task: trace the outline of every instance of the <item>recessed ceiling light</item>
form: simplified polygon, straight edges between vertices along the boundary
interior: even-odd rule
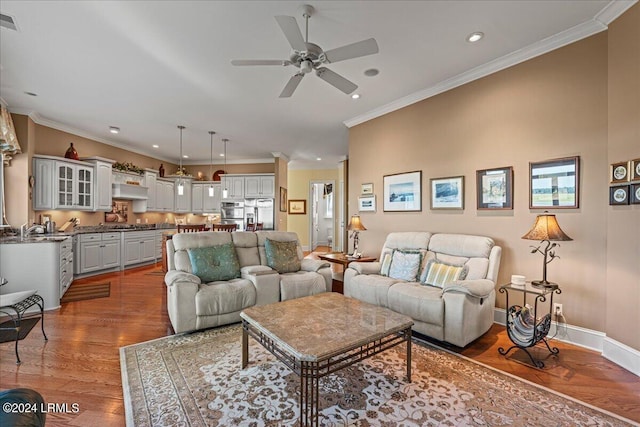
[[[484,37],[484,33],[480,32],[474,32],[467,36],[467,41],[472,43],[480,40]]]
[[[109,129],[110,133],[114,134],[118,134],[120,131],[120,129],[119,128],[114,126],[110,126]]]
[[[189,158],[189,156],[187,155],[183,155],[183,158]]]
[[[364,71],[365,76],[369,76],[370,77],[375,76],[379,74],[379,70],[374,68],[372,68]]]
[[[224,153],[220,153],[219,155],[220,157],[224,157]]]
[[[155,144],[153,144],[152,147],[155,148],[159,148],[159,145]]]
[[[27,91],[23,92],[27,95],[35,97],[39,96],[35,93]]]
[[[351,96],[353,100],[358,99],[360,98],[360,95],[356,93],[355,93]]]
[[[321,161],[323,159],[321,157],[317,157],[316,159],[317,161]]]

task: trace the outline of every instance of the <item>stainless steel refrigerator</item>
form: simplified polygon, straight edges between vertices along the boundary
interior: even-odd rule
[[[244,203],[245,217],[246,224],[253,223],[263,223],[263,230],[274,230],[274,199],[245,199]]]

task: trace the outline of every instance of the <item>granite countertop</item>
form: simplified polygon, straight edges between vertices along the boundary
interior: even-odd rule
[[[20,235],[0,237],[0,244],[33,243],[40,243],[61,242],[74,235],[92,233],[118,232],[141,231],[168,230],[176,228],[175,224],[163,223],[157,224],[116,224],[110,225],[82,226],[76,227],[72,230],[64,233],[44,234],[32,234],[22,239]]]

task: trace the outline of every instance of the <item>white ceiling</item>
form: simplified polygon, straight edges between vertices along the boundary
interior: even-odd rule
[[[210,155],[209,130],[216,130],[214,162],[220,163],[221,138],[228,138],[228,162],[272,161],[274,151],[289,156],[293,168],[333,167],[347,155],[348,125],[350,126],[605,29],[607,24],[636,1],[579,0],[559,1],[198,1],[1,1],[0,12],[15,19],[19,31],[0,28],[0,96],[11,111],[31,115],[37,122],[178,164],[179,124],[185,125],[183,151],[189,157],[184,164],[208,164]],[[372,37],[378,41],[379,53],[326,66],[357,84],[361,98],[356,101],[310,73],[291,98],[277,98],[287,81],[298,70],[292,67],[233,67],[231,59],[288,59],[291,50],[273,16],[294,15],[303,29],[304,21],[297,8],[308,2],[316,8],[310,22],[309,40],[327,50]],[[474,44],[465,41],[467,35],[475,31],[485,32],[484,39]],[[380,70],[379,76],[367,77],[363,72],[371,67]],[[109,134],[109,125],[121,128],[120,135]]]

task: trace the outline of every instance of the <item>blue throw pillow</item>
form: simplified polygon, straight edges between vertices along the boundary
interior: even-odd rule
[[[198,248],[193,248],[187,249],[191,264],[192,273],[200,278],[204,282],[223,281],[240,277],[240,264],[234,247],[232,243],[227,244]]]

